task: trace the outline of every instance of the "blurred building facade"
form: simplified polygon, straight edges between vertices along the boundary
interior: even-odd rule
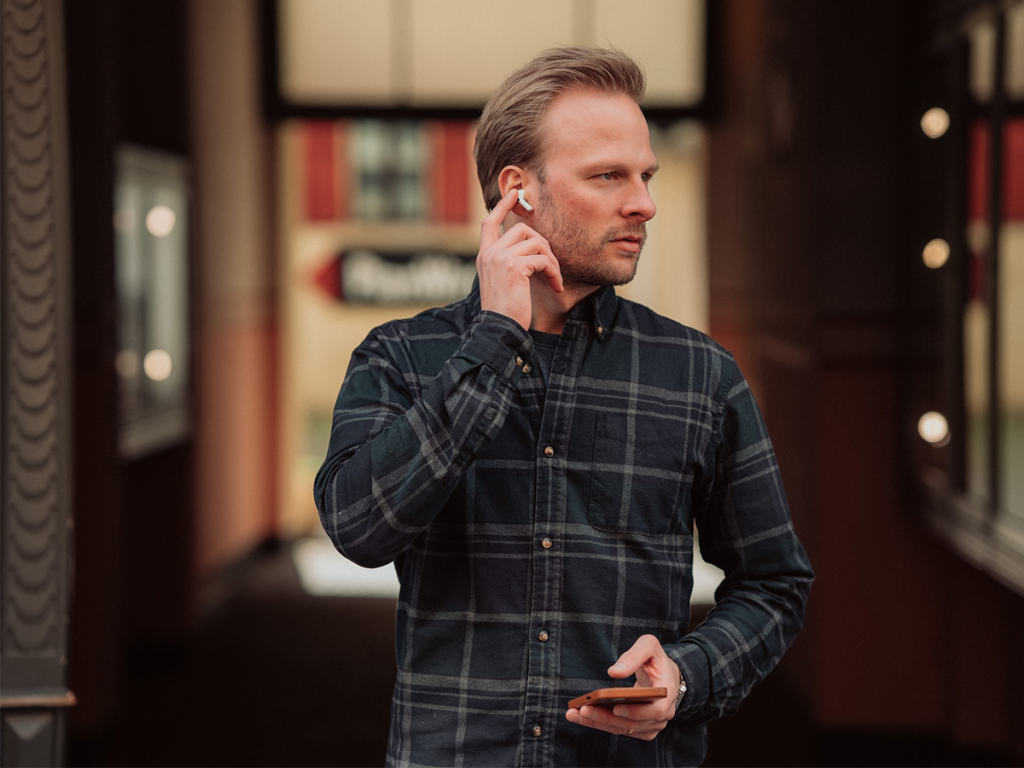
[[[661,152],[677,169],[663,190],[658,239],[635,297],[707,330],[734,353],[751,380],[776,444],[797,526],[818,573],[805,631],[771,679],[787,711],[765,719],[772,702],[754,699],[711,742],[710,764],[926,764],[1024,760],[1024,547],[1016,546],[1023,458],[1018,447],[1021,283],[1020,142],[1023,3],[982,0],[816,3],[793,0],[729,0],[707,4],[709,97],[699,125],[657,133]],[[67,750],[72,763],[162,764],[183,754],[156,737],[119,745],[126,708],[166,712],[138,683],[141,675],[175,675],[200,623],[255,552],[309,532],[308,442],[344,373],[344,354],[369,327],[414,305],[354,309],[338,302],[329,261],[351,244],[377,243],[335,190],[309,208],[309,157],[339,162],[360,129],[342,118],[281,122],[267,117],[266,25],[269,4],[252,1],[4,0],[4,95],[3,316],[3,759],[10,766]],[[165,311],[140,301],[138,326],[148,333],[171,322],[172,371],[185,377],[174,397],[141,393],[126,415],[124,378],[146,362],[125,356],[124,262],[119,262],[119,184],[125,146],[143,150],[162,185],[184,178],[187,201],[172,225],[186,240],[151,257],[179,265],[149,277],[154,296],[179,286],[185,304]],[[470,195],[461,210],[430,211],[441,225],[413,225],[388,244],[414,248],[426,232],[455,252],[471,252],[480,208],[465,155],[473,128],[456,120],[426,129],[419,140],[454,156]],[[15,188],[18,145],[40,81],[48,172]],[[150,732],[193,744],[193,765],[228,761],[209,744],[240,737],[227,712],[209,716],[203,735],[174,732],[175,711]],[[289,747],[295,763],[316,761],[279,717],[250,727]],[[27,504],[34,499],[48,532],[38,540],[45,566],[26,571],[25,529],[40,529]],[[360,603],[339,617],[336,631],[388,624]],[[23,392],[45,394],[44,442],[22,447],[26,423],[43,408]],[[38,264],[16,236],[49,214]],[[923,441],[917,422],[926,411],[944,415],[948,433]],[[38,571],[46,613],[26,611],[23,592]],[[920,121],[935,106],[951,120],[934,139]],[[39,49],[50,80],[38,81],[20,61]],[[938,238],[949,253],[932,267],[921,250]],[[19,328],[49,351],[44,363]],[[150,437],[125,441],[126,423]],[[672,246],[692,256],[683,271]],[[39,209],[18,203],[40,192]],[[197,683],[194,698],[213,697]]]

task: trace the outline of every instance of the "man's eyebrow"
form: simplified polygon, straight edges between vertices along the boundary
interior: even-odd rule
[[[629,164],[618,161],[612,161],[604,162],[599,160],[587,164],[583,169],[587,173],[606,171],[627,172],[632,170]],[[660,169],[660,163],[656,162],[640,172],[650,175],[652,175]]]

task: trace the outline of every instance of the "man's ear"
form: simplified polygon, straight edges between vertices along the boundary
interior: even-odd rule
[[[498,185],[502,199],[513,190],[518,190],[519,201],[518,208],[513,208],[513,212],[520,216],[529,216],[534,210],[534,206],[525,199],[530,194],[526,192],[526,186],[536,178],[519,166],[510,165],[503,168],[498,177]]]
[[[521,167],[514,165],[508,165],[501,170],[498,177],[498,185],[501,196],[503,197],[508,194],[511,189],[522,189],[526,182],[526,173]]]

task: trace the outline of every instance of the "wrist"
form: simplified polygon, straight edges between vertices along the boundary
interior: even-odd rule
[[[678,710],[687,690],[687,686],[681,669],[679,669],[679,684],[678,686],[674,704],[674,712],[678,712]]]

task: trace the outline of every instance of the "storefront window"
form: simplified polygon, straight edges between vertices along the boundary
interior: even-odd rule
[[[190,429],[189,219],[190,190],[186,162],[180,157],[137,147],[124,147],[118,152],[115,197],[116,272],[119,303],[119,349],[115,362],[120,386],[121,416],[120,446],[123,456],[132,457],[181,441]]]
[[[999,500],[1001,512],[1024,526],[1024,118],[1014,118],[1006,121],[1003,127],[1003,197],[999,244],[999,308],[998,367],[1001,421],[999,440],[1000,477],[1003,483]]]
[[[990,7],[986,14],[964,17],[943,31],[934,68],[937,100],[949,116],[949,127],[938,133],[922,123],[923,141],[938,143],[942,181],[924,192],[922,205],[935,237],[951,237],[948,262],[925,254],[925,265],[942,271],[942,282],[933,284],[942,298],[924,297],[920,311],[930,317],[940,353],[924,376],[942,383],[928,391],[919,372],[913,375],[921,410],[942,410],[949,415],[950,431],[942,440],[928,440],[931,462],[918,462],[921,477],[932,491],[929,518],[936,530],[963,555],[1004,582],[1024,593],[1024,2]],[[935,154],[917,168],[920,176],[934,175]]]

